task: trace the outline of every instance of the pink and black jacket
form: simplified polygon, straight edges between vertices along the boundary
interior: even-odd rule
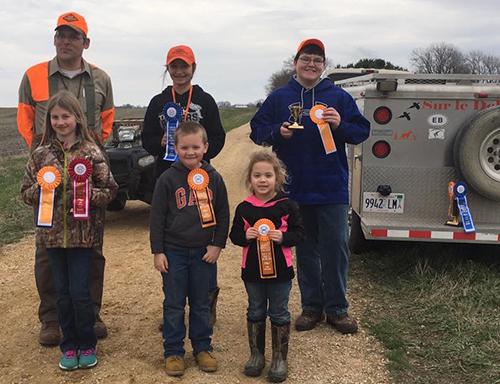
[[[292,247],[293,247],[305,240],[305,234],[299,209],[296,202],[290,199],[283,194],[279,194],[265,204],[252,195],[245,199],[236,209],[230,236],[231,241],[236,245],[243,247],[242,274],[242,280],[249,282],[262,282],[266,281],[270,282],[274,281],[279,282],[288,281],[294,278],[294,273],[292,263]],[[259,271],[257,251],[257,240],[248,241],[245,236],[246,230],[254,225],[260,218],[265,218],[271,220],[274,224],[276,228],[283,232],[283,240],[281,244],[273,243],[274,251],[276,260],[277,278],[273,279],[261,279]]]

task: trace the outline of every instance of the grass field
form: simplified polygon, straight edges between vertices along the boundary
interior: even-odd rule
[[[474,384],[482,383],[487,384],[500,383],[500,268],[498,246],[487,246],[427,243],[418,245],[407,243],[386,243],[377,252],[361,255],[354,255],[351,259],[351,274],[360,277],[364,284],[355,287],[370,303],[369,309],[365,312],[362,321],[387,349],[388,367],[397,383]]]

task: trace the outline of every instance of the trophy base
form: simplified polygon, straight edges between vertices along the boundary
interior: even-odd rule
[[[300,125],[299,125],[296,123],[293,124],[288,126],[287,128],[292,130],[299,129],[304,129],[304,127]]]
[[[457,220],[450,220],[446,221],[445,225],[457,227],[461,227],[462,226],[460,222]]]

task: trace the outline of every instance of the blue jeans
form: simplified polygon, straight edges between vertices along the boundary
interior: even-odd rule
[[[301,296],[303,310],[323,311],[328,315],[338,315],[348,311],[348,303],[346,299],[347,283],[347,275],[349,262],[348,239],[348,204],[328,204],[326,205],[301,205],[300,210],[306,234],[306,241],[296,246],[298,280]]]
[[[165,249],[168,262],[168,273],[162,273],[164,294],[163,311],[164,320],[163,335],[164,357],[175,356],[185,356],[184,339],[186,335],[186,327],[184,321],[186,298],[189,298],[189,333],[194,355],[204,351],[209,351],[213,350],[211,343],[212,330],[209,324],[209,280],[216,266],[201,260],[206,252],[206,248],[200,249]]]
[[[54,248],[47,250],[53,271],[56,294],[57,312],[59,324],[63,333],[63,337],[60,343],[60,348],[63,353],[69,350],[81,350],[95,348],[97,339],[94,329],[95,315],[90,293],[90,286],[89,282],[92,262],[93,248]]]
[[[288,307],[289,298],[292,285],[292,281],[278,282],[267,282],[245,282],[245,286],[248,296],[249,305],[247,311],[247,320],[254,323],[265,321],[268,315],[273,324],[279,326],[290,323],[290,313]]]
[[[216,290],[218,286],[217,275],[217,263],[215,263],[214,266],[211,271],[209,278],[209,291],[210,293]]]

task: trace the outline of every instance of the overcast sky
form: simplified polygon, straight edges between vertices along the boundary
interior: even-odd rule
[[[153,0],[140,1],[116,0],[97,1],[45,0],[0,0],[0,50],[3,58],[0,63],[0,106],[16,106],[19,82],[25,70],[36,63],[51,59],[56,53],[52,42],[58,15],[68,11],[78,12],[86,18],[89,28],[90,48],[83,53],[86,60],[104,69],[111,77],[114,86],[115,104],[147,105],[152,97],[164,88],[162,77],[167,52],[170,47],[181,44],[193,47],[198,67],[193,82],[200,85],[218,101],[229,101],[234,104],[252,102],[265,97],[265,86],[270,74],[280,69],[284,60],[294,54],[301,40],[312,37],[319,38],[325,43],[327,55],[333,63],[345,65],[365,57],[381,58],[410,69],[409,56],[413,48],[425,47],[434,42],[452,43],[464,51],[477,49],[500,56],[500,36],[498,32],[500,0],[319,0],[311,1],[279,0],[193,0],[189,1]]]

